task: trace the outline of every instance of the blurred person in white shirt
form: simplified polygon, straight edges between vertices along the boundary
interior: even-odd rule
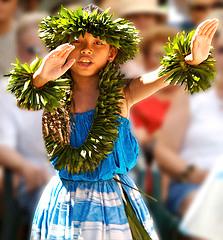
[[[41,132],[42,124],[42,111],[37,111],[33,112],[19,109],[16,105],[16,99],[5,90],[9,79],[5,78],[0,80],[0,114],[1,118],[0,129],[0,165],[4,168],[12,169],[13,175],[13,180],[14,188],[17,193],[18,201],[21,207],[25,209],[31,218],[36,204],[43,187],[54,173],[47,159],[47,156],[43,141]],[[38,25],[41,20],[47,14],[39,13],[32,13],[23,16],[18,23],[17,30],[17,56],[21,62],[25,62],[30,63],[37,55],[41,57],[46,54],[46,50],[43,46],[38,36]],[[3,180],[3,175],[1,175],[1,183]]]

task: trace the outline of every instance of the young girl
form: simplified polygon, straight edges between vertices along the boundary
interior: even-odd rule
[[[141,196],[132,180],[127,175],[128,171],[135,166],[138,152],[138,145],[130,130],[130,123],[128,119],[128,112],[132,105],[168,85],[164,77],[158,77],[157,71],[132,80],[127,85],[123,75],[119,71],[119,64],[125,62],[133,57],[136,51],[139,40],[137,32],[131,23],[123,19],[112,20],[108,11],[102,11],[95,6],[91,5],[73,12],[62,8],[58,16],[45,18],[40,27],[40,36],[52,51],[41,61],[35,62],[30,66],[17,63],[11,73],[9,88],[16,96],[20,107],[35,110],[46,108],[43,117],[43,134],[52,163],[59,174],[51,180],[42,195],[34,216],[31,239],[66,239],[103,240],[158,239],[151,217]],[[195,33],[191,48],[192,52],[186,59],[187,63],[195,65],[200,63],[208,57],[211,41],[217,27],[217,19],[211,19],[201,24]]]

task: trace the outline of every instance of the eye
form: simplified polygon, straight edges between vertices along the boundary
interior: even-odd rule
[[[104,42],[99,40],[98,40],[94,42],[96,43],[94,44],[99,45],[104,45]]]
[[[80,40],[78,39],[76,39],[71,43],[76,44],[80,43]]]

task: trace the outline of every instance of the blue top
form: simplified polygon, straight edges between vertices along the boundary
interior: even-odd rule
[[[125,174],[136,165],[136,162],[139,150],[139,147],[137,142],[131,131],[131,127],[129,119],[119,115],[118,119],[119,123],[120,121],[118,138],[116,140],[113,150],[99,165],[95,170],[96,171],[80,174],[72,174],[68,173],[65,169],[58,171],[59,176],[64,179],[80,181],[90,181],[107,180],[112,178],[116,174]],[[94,115],[95,109],[94,109],[81,113],[76,113],[71,115],[71,121],[75,121],[75,125],[71,131],[71,145],[76,148],[80,146],[84,142],[87,137],[92,124]]]

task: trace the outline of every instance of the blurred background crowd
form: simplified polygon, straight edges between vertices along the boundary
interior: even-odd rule
[[[123,17],[129,19],[139,29],[142,39],[139,47],[140,51],[136,58],[121,66],[123,72],[130,78],[135,78],[146,72],[154,70],[160,66],[160,59],[163,55],[165,43],[178,32],[183,30],[187,32],[194,28],[201,22],[207,18],[217,17],[220,21],[219,27],[213,42],[217,73],[212,87],[207,91],[192,95],[187,94],[181,86],[169,86],[131,107],[130,117],[132,129],[140,145],[140,152],[137,165],[130,174],[142,190],[154,197],[157,201],[145,199],[153,216],[156,227],[161,240],[190,239],[205,239],[222,240],[223,236],[210,237],[204,233],[197,233],[189,234],[180,227],[184,218],[197,196],[202,186],[208,178],[218,159],[223,153],[223,66],[223,1],[219,0],[102,0],[93,1],[57,0],[52,1],[42,0],[0,0],[0,136],[0,239],[8,240],[13,239],[28,239],[33,213],[44,186],[55,173],[48,161],[44,147],[41,130],[41,111],[34,112],[17,109],[15,98],[6,92],[7,78],[2,76],[10,71],[11,64],[17,57],[20,61],[30,63],[37,55],[41,57],[47,54],[47,50],[42,44],[38,37],[38,25],[42,18],[48,15],[57,13],[61,5],[73,9],[93,2],[104,9],[110,7],[115,17]],[[217,228],[223,228],[223,222],[221,218],[215,224]],[[213,219],[207,219],[210,225]]]

